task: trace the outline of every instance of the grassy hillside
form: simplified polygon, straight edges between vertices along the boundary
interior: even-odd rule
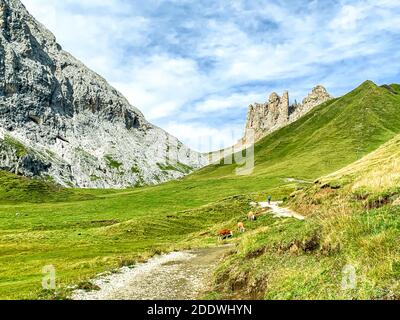
[[[326,103],[318,107],[296,122],[267,136],[256,145],[255,152],[256,165],[254,175],[266,177],[270,176],[293,177],[311,179],[327,174],[355,161],[374,150],[400,132],[400,96],[384,88],[376,86],[373,82],[367,81],[359,87],[345,96]],[[232,176],[236,166],[227,166],[217,165],[208,167],[189,178],[194,179],[218,178]]]
[[[111,197],[104,201],[87,201],[70,204],[66,203],[23,206],[2,206],[0,214],[0,298],[7,299],[63,298],[67,293],[66,288],[68,284],[79,284],[102,272],[124,266],[130,266],[157,253],[195,246],[207,246],[215,243],[214,235],[219,228],[234,224],[246,214],[250,200],[244,196],[228,198],[192,209],[184,210],[177,209],[181,205],[177,204],[176,209],[165,209],[169,204],[163,205],[155,198],[143,198],[138,201],[133,195],[123,197]],[[50,264],[56,268],[58,289],[56,293],[41,290],[42,268]]]
[[[32,203],[68,201],[75,201],[93,199],[94,196],[81,190],[64,189],[52,183],[23,177],[7,172],[0,170],[0,203],[6,203],[6,204],[27,202]]]
[[[400,96],[385,88],[367,82],[347,95],[320,106],[295,123],[268,136],[256,145],[256,166],[253,174],[248,176],[235,176],[236,165],[214,165],[203,169],[180,181],[171,182],[158,186],[126,190],[62,190],[53,186],[4,174],[4,183],[0,188],[0,285],[0,298],[34,298],[41,294],[41,268],[48,264],[56,266],[59,288],[86,280],[99,272],[142,259],[156,252],[193,246],[215,244],[215,231],[222,227],[234,228],[237,221],[245,217],[250,199],[260,199],[271,193],[275,199],[287,196],[299,187],[291,178],[313,180],[351,164],[400,133]],[[281,224],[266,217],[253,226],[260,231],[276,228],[276,233],[271,233],[276,241],[282,239],[288,243],[299,235],[308,235],[309,229],[293,222]],[[240,245],[246,252],[256,248],[260,242],[249,238]],[[285,261],[277,258],[270,267],[278,270]],[[255,229],[253,234],[269,243],[270,239]],[[278,288],[281,283],[278,278],[275,284]]]
[[[74,201],[67,197],[66,202],[20,203],[0,204],[0,298],[51,298],[52,294],[41,292],[42,268],[47,265],[54,265],[57,272],[57,282],[62,295],[66,285],[83,282],[101,272],[139,261],[159,252],[195,246],[216,245],[216,230],[222,228],[233,228],[239,220],[243,220],[249,208],[250,197],[246,196],[236,196],[246,187],[233,183],[226,185],[221,180],[196,182],[178,181],[158,186],[129,190],[111,191],[105,195],[103,190],[89,190],[79,191],[94,198],[83,201]],[[282,182],[276,181],[265,181],[264,186],[274,188]],[[281,191],[274,189],[282,196],[288,192],[284,187]]]
[[[264,227],[245,237],[237,251],[218,271],[215,286],[215,292],[222,292],[222,298],[243,297],[273,299],[400,299],[400,249],[398,245],[400,238],[400,177],[399,173],[400,149],[400,135],[395,138],[364,158],[332,174],[322,178],[311,187],[296,191],[285,204],[309,218],[304,222],[289,220],[274,220],[269,218]],[[344,269],[347,265],[355,271],[356,287],[343,290],[342,284]]]
[[[381,192],[393,188],[400,187],[400,136],[397,136],[385,144],[375,151],[358,161],[340,170],[321,179],[321,182],[332,183],[333,180],[339,185],[351,183],[352,191],[359,190],[363,190],[366,192]]]

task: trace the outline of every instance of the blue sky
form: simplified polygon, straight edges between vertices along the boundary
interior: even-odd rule
[[[334,96],[340,96],[369,78],[379,84],[400,82],[400,0],[363,1],[329,0],[299,1],[295,0],[234,1],[204,0],[145,0],[22,0],[30,12],[56,35],[58,42],[68,51],[104,77],[127,97],[132,104],[141,110],[149,121],[165,129],[193,148],[203,151],[229,145],[241,137],[249,104],[256,102],[264,102],[272,91],[280,93],[289,89],[292,101],[301,100],[316,84],[323,84]]]

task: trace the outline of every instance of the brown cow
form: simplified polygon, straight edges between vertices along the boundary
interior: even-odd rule
[[[243,222],[239,222],[238,225],[238,231],[242,233],[244,233],[246,230]]]
[[[252,211],[248,213],[248,220],[253,221],[255,221],[257,219],[255,213],[254,215],[254,211],[253,213]]]
[[[218,238],[220,241],[233,237],[233,231],[232,231],[228,229],[223,229],[218,232]]]

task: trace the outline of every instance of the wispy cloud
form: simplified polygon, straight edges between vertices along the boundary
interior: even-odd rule
[[[148,1],[112,0],[107,1],[87,0],[22,0],[28,9],[56,35],[61,45],[107,79],[129,99],[132,104],[141,109],[149,120],[166,129],[191,146],[205,151],[209,146],[199,146],[195,139],[202,137],[202,141],[214,137],[227,142],[238,139],[242,133],[248,105],[256,100],[264,102],[271,90],[280,93],[290,89],[292,99],[301,99],[315,85],[321,83],[334,95],[341,95],[367,79],[382,83],[399,81],[399,69],[396,64],[400,57],[400,4],[398,0],[344,0],[282,1],[274,0],[236,1],[152,0]]]

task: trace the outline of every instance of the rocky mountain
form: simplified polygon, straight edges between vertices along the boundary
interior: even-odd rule
[[[192,171],[207,164],[207,160],[200,154],[189,149],[175,138],[147,121],[139,110],[131,105],[124,97],[101,77],[61,48],[53,34],[31,16],[19,0],[0,0],[0,169],[7,170],[24,176],[45,178],[65,186],[100,188],[115,188],[159,183],[172,179],[179,178]]]
[[[286,90],[281,98],[277,93],[273,92],[266,103],[261,104],[257,103],[250,105],[247,118],[246,127],[246,132],[253,128],[255,141],[257,141],[269,134],[297,120],[317,106],[332,99],[334,99],[323,86],[319,85],[312,90],[312,91],[303,101],[301,104],[296,102],[290,106],[289,97],[289,92]]]

